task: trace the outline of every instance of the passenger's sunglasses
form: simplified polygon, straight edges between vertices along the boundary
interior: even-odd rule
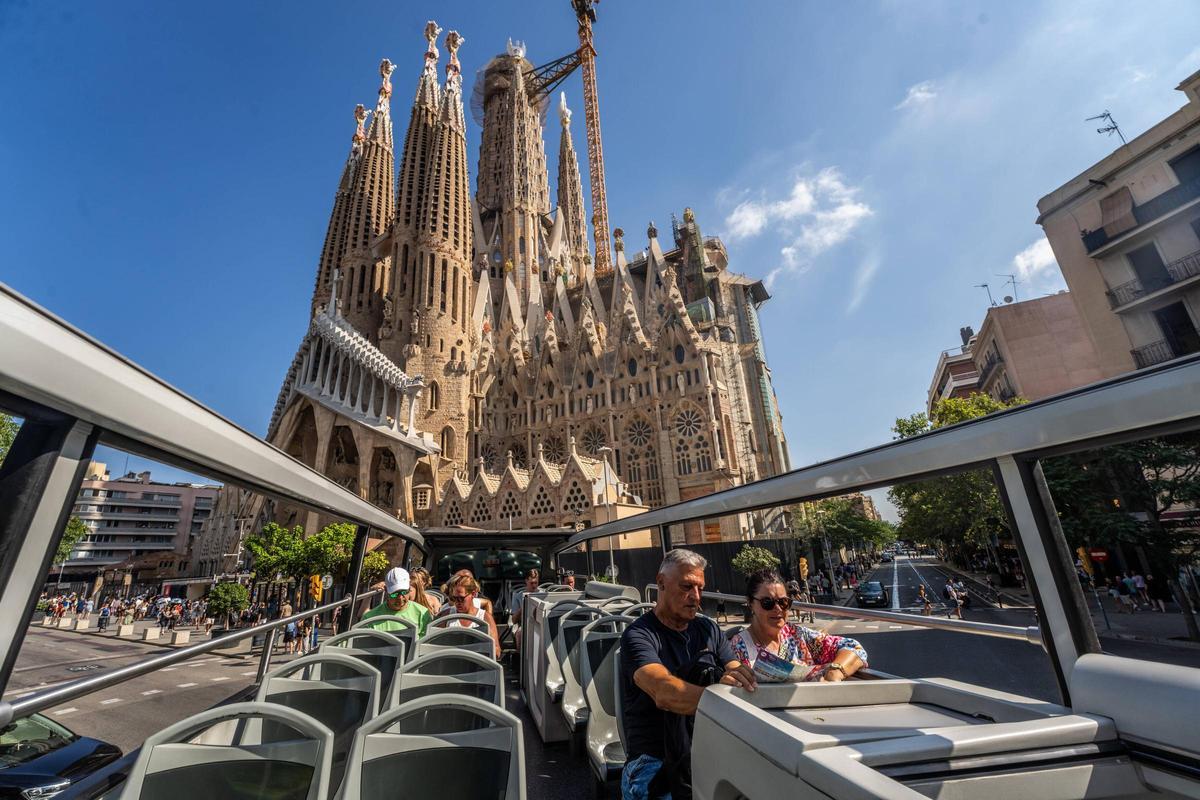
[[[766,612],[775,609],[777,605],[782,608],[789,608],[791,600],[787,599],[779,599],[772,597],[766,597],[762,598],[754,598]]]
[[[450,598],[451,602],[457,605],[466,602],[471,599],[471,595],[455,596],[451,595]]]
[[[408,589],[403,589],[393,592],[389,593],[389,598],[394,599],[407,595],[409,591]]]

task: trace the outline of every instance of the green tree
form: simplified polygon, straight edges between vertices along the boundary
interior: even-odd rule
[[[390,561],[385,553],[379,550],[368,551],[364,556],[361,575],[363,584],[369,586],[381,580],[390,567]]]
[[[808,504],[801,526],[807,533],[827,537],[833,548],[854,547],[862,543],[882,546],[897,539],[895,527],[884,521],[869,519],[849,497],[835,497]]]
[[[247,587],[235,582],[224,582],[218,584],[210,589],[207,596],[207,609],[209,616],[223,624],[227,623],[229,614],[238,614],[247,608],[249,604],[249,591]]]
[[[246,548],[254,558],[254,568],[257,576],[271,578],[278,575],[295,580],[298,589],[308,576],[337,572],[350,560],[357,528],[349,523],[338,523],[329,525],[307,538],[301,525],[289,529],[272,522],[267,524],[259,533],[246,539]]]
[[[72,515],[68,520],[62,533],[52,564],[61,565],[69,558],[71,552],[82,538],[89,533],[89,529],[81,519]]]
[[[778,569],[781,563],[779,558],[769,550],[757,546],[745,545],[731,560],[731,564],[736,571],[743,575],[748,576],[761,569]]]
[[[968,544],[985,548],[993,537],[1008,536],[1008,520],[1003,508],[990,469],[977,469],[895,486],[889,490],[889,497],[899,512],[900,522],[896,532],[901,539],[928,543],[939,541],[955,549]],[[897,438],[906,438],[1013,407],[1025,402],[1021,397],[1008,402],[998,401],[988,395],[975,393],[966,398],[950,398],[938,401],[929,416],[922,412],[896,420],[893,430]]]
[[[0,413],[0,464],[3,463],[15,439],[20,427],[20,425],[11,415]]]

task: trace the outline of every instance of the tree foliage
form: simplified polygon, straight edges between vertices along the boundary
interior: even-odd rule
[[[796,515],[799,521],[797,525],[803,534],[827,537],[833,548],[855,547],[862,543],[882,546],[896,540],[897,536],[895,527],[886,521],[869,519],[862,511],[861,507],[848,497],[835,497],[806,504],[802,512]]]
[[[82,538],[89,533],[89,529],[81,519],[72,515],[68,520],[60,539],[54,558],[53,563],[60,566],[69,558],[72,551]]]
[[[11,415],[0,413],[0,464],[3,463],[15,439],[20,427],[20,425]]]
[[[235,582],[224,582],[216,585],[209,590],[207,597],[207,607],[209,616],[217,620],[223,620],[231,613],[236,614],[246,609],[249,604],[249,591],[247,587]]]
[[[355,536],[355,527],[348,523],[330,524],[314,535],[305,537],[303,528],[299,525],[289,529],[272,522],[267,524],[259,533],[246,539],[246,548],[254,558],[254,568],[257,575],[270,578],[279,575],[300,581],[307,576],[336,572],[348,561],[352,553]]]
[[[364,555],[361,575],[363,584],[369,586],[381,580],[390,567],[390,561],[385,553],[379,550],[371,550]]]
[[[994,536],[1005,536],[1008,531],[1008,522],[991,471],[984,469],[976,469],[921,481],[900,484],[889,490],[889,497],[899,512],[900,520],[897,532],[902,539],[921,542],[968,543],[983,546]],[[923,412],[897,419],[893,429],[897,438],[907,438],[1015,406],[1025,402],[1020,397],[1006,403],[978,393],[965,398],[947,398],[935,403],[931,417]]]
[[[779,558],[768,549],[746,544],[731,560],[731,564],[736,571],[744,576],[748,576],[761,569],[778,569],[781,563]]]

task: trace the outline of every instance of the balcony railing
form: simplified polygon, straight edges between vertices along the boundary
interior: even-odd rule
[[[1165,268],[1167,276],[1164,280],[1148,287],[1143,285],[1138,278],[1119,285],[1106,292],[1111,306],[1115,309],[1133,302],[1149,294],[1172,285],[1200,275],[1200,250],[1166,264]]]
[[[1147,345],[1133,349],[1131,353],[1138,368],[1143,368],[1167,361],[1175,357],[1175,353],[1169,343],[1165,340],[1158,340]]]
[[[1132,214],[1138,225],[1126,231],[1122,231],[1118,236],[1124,235],[1200,197],[1200,178],[1195,178],[1176,186],[1139,205],[1133,205]],[[1104,246],[1112,239],[1103,228],[1091,231],[1083,231],[1081,235],[1085,246],[1089,254]]]
[[[1004,359],[998,353],[992,352],[987,358],[979,373],[978,384],[981,387],[986,384],[988,378],[992,375],[999,364],[1003,363]]]

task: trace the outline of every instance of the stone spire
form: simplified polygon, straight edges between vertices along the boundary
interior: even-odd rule
[[[396,209],[397,233],[402,236],[413,231],[420,216],[430,171],[430,151],[433,145],[441,102],[441,95],[438,83],[437,68],[439,56],[435,41],[441,30],[434,21],[427,21],[424,31],[427,47],[424,56],[424,66],[420,76],[406,134],[400,168]],[[410,261],[404,265],[396,264],[396,271],[412,266]]]
[[[317,275],[310,310],[312,314],[329,300],[333,276],[341,264],[341,258],[348,235],[349,207],[350,195],[362,156],[366,135],[364,125],[369,113],[361,103],[355,109],[356,128],[352,138],[351,147],[338,184],[319,262]]]
[[[564,217],[564,250],[576,282],[584,281],[592,267],[588,249],[588,239],[582,187],[578,163],[570,132],[571,112],[566,103],[565,91],[560,94],[559,117],[562,126],[559,153],[557,191],[558,213]]]
[[[361,145],[362,153],[348,192],[347,219],[347,234],[344,241],[341,265],[344,281],[341,293],[345,318],[361,333],[374,342],[383,317],[383,291],[388,279],[389,264],[374,257],[371,251],[372,242],[387,230],[394,215],[394,159],[390,113],[391,75],[396,67],[387,59],[383,59],[379,65],[380,85],[377,102],[371,124]]]

